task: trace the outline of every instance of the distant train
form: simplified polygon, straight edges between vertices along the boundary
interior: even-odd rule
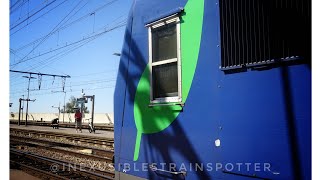
[[[311,0],[160,0],[134,0],[128,19],[114,97],[115,136],[115,161],[116,179],[273,179],[311,179]]]

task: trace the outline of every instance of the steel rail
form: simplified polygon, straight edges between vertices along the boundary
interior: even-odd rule
[[[69,147],[81,149],[86,149],[90,148],[96,154],[105,154],[109,155],[114,153],[114,152],[110,146],[109,148],[111,149],[106,149],[102,147],[99,148],[95,146],[86,145],[78,144],[74,144],[63,142],[58,142],[53,140],[49,140],[37,138],[25,137],[21,138],[21,136],[11,135],[10,136],[10,141],[13,140],[18,140],[21,142],[36,142],[50,145],[51,146],[65,147]]]
[[[112,163],[112,156],[108,156],[106,157],[93,154],[89,154],[81,153],[80,152],[63,149],[60,149],[60,148],[48,145],[40,144],[29,142],[22,141],[16,140],[11,140],[10,142],[10,146],[15,145],[19,145],[21,144],[29,146],[36,147],[41,149],[50,150],[54,152],[57,152],[74,156],[84,158],[92,159],[104,162],[111,163]]]
[[[65,179],[62,177],[66,176],[69,179],[68,177],[76,175],[77,176],[82,175],[80,176],[89,179],[114,179],[114,172],[110,171],[104,171],[96,169],[92,169],[91,167],[83,167],[79,165],[74,165],[73,170],[74,171],[60,171],[60,169],[57,169],[57,171],[53,171],[52,166],[54,165],[59,167],[63,167],[67,164],[70,164],[70,162],[62,161],[49,158],[34,154],[33,153],[25,152],[11,148],[10,149],[10,157],[14,160],[9,161],[14,165],[19,165],[23,164],[28,167],[26,168],[32,169],[32,165],[38,165],[38,167],[40,163],[40,168],[41,172],[45,171],[47,175],[48,174],[54,174],[53,178],[54,177],[61,176],[60,180],[61,179]],[[37,168],[33,168],[34,171]],[[34,161],[33,163],[30,161]]]
[[[50,137],[54,136],[53,137],[65,138],[74,141],[86,142],[89,143],[103,145],[112,145],[114,141],[114,140],[110,138],[106,138],[93,136],[81,135],[64,133],[60,133],[44,131],[40,131],[24,129],[14,128],[10,128],[10,133],[14,133],[23,135],[27,136],[38,135],[46,137],[48,136]]]

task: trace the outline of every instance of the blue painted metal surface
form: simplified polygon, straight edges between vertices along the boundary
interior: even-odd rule
[[[178,14],[182,12],[184,9],[182,7],[178,7],[176,8],[175,8],[159,15],[158,14],[154,17],[151,18],[147,20],[145,24],[148,24],[156,21],[166,17],[170,16],[174,14]]]
[[[163,169],[168,169],[168,163],[174,163],[179,168],[183,163],[187,170],[186,179],[250,179],[254,178],[277,179],[295,179],[298,171],[301,177],[311,180],[311,68],[307,64],[283,65],[264,70],[249,70],[238,73],[225,73],[219,68],[221,59],[220,38],[219,10],[218,1],[206,0],[205,6],[204,22],[199,60],[191,89],[183,111],[171,125],[162,132],[142,136],[140,155],[138,162],[132,162],[135,143],[136,131],[133,112],[134,95],[141,75],[148,61],[148,37],[147,30],[144,25],[148,20],[178,7],[183,7],[187,1],[173,1],[169,0],[161,1],[136,0],[133,4],[128,21],[119,69],[114,97],[115,119],[115,155],[116,171],[124,172],[136,176],[151,179],[181,179],[181,177],[152,172],[148,167],[150,163],[166,163]],[[204,171],[197,171],[191,166],[198,163],[204,165]],[[215,142],[218,138],[221,142],[221,147],[216,147]],[[259,171],[253,168],[255,164],[259,164]],[[243,163],[239,169],[236,163]],[[266,164],[267,170],[263,169]],[[211,168],[207,166],[211,164]]]

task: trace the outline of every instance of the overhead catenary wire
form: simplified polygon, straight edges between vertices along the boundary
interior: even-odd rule
[[[107,79],[102,81],[88,82],[79,82],[75,83],[71,82],[69,82],[73,84],[71,85],[65,85],[65,87],[70,88],[79,86],[86,87],[88,85],[93,86],[91,85],[106,84],[114,83],[117,80],[114,78],[110,78],[112,79]],[[41,90],[37,89],[38,84],[36,82],[32,82],[31,86],[32,85],[36,91],[42,91],[48,90],[59,89],[63,86],[63,84],[59,82],[57,85],[51,85],[49,82],[45,81],[47,82],[42,82],[42,88],[40,89]],[[23,86],[19,86],[22,88],[18,89],[14,90],[16,91],[11,91],[10,94],[12,94],[24,92],[24,88]]]
[[[19,17],[16,21],[9,25],[13,25],[13,24],[18,22],[21,18],[29,16],[30,14],[31,13],[35,11],[36,11],[37,8],[41,8],[41,5],[44,4],[46,3],[44,2],[49,2],[47,0],[43,0],[43,2],[39,4],[37,4],[39,5],[30,11],[29,7],[28,8],[27,14],[26,12],[25,14],[21,16],[22,12],[21,13]],[[30,0],[27,0],[28,4],[28,7],[30,3]]]
[[[69,88],[73,87],[82,86],[83,88],[87,86],[85,85],[95,85],[108,83],[112,83],[116,81],[116,79],[109,79],[111,80],[106,80],[98,82],[94,82],[86,83],[77,84],[69,85],[65,86],[65,88]],[[39,90],[36,88],[31,89],[30,91],[47,91],[59,89],[63,88],[63,86],[55,86],[53,87],[47,88],[43,88]],[[24,90],[19,90],[21,91],[17,90],[19,91],[10,92],[10,95],[15,94],[20,94],[26,91]]]
[[[65,87],[78,86],[85,85],[90,84],[88,85],[92,84],[103,83],[108,82],[112,82],[116,80],[116,78],[115,77],[111,77],[107,79],[88,80],[86,81],[70,81],[74,84],[72,85],[68,85]],[[49,88],[47,88],[47,89],[54,88],[62,87],[59,85],[57,86],[53,86]],[[42,81],[43,83],[50,82],[50,80],[46,80],[48,81]],[[16,91],[10,91],[13,92],[18,92]],[[41,89],[41,90],[45,90],[46,89]],[[52,83],[52,80],[51,81]]]
[[[10,49],[10,53],[14,54],[15,56],[16,57],[21,58],[16,51],[14,51],[11,47]],[[30,64],[28,62],[27,65],[31,67],[32,68],[34,67]],[[15,62],[15,61],[14,60],[14,62]]]
[[[15,12],[27,2],[24,0],[21,1],[23,2],[20,1],[22,0],[19,0],[17,2],[18,4],[19,5],[11,8],[10,6],[10,14],[14,13]],[[21,3],[20,3],[18,2],[22,2]],[[16,3],[15,5],[17,5]]]
[[[55,2],[57,1],[55,0],[54,0],[52,1],[48,4],[47,4],[39,10],[34,13],[30,15],[28,15],[28,17],[22,20],[18,23],[9,29],[12,30],[17,27],[21,24],[28,20],[32,17],[46,8]]]
[[[90,90],[94,90],[105,89],[112,88],[116,87],[113,85],[109,85],[111,86],[105,86],[93,88],[89,88],[73,89],[71,92],[70,90],[64,91],[68,93],[73,92],[81,92],[83,90],[87,91]],[[30,91],[32,96],[39,96],[44,95],[49,96],[47,95],[52,95],[52,94],[51,90],[50,92],[37,93],[33,93],[31,92],[36,92],[34,91]],[[20,93],[19,95],[10,96],[10,100],[11,98],[13,99],[17,97],[21,97]]]
[[[64,22],[63,22],[65,18],[66,18],[76,9],[78,5],[80,5],[83,0],[81,0],[68,14],[64,17],[62,21],[60,21],[60,22],[53,30],[59,26],[59,24],[61,24],[60,26],[62,26],[64,24],[73,16],[78,12],[87,4],[88,4],[88,2],[79,9]],[[45,41],[47,40],[47,39],[50,35],[50,33],[46,35],[39,44],[35,47],[33,47],[33,49],[25,56],[23,56],[25,57],[21,59],[23,59],[29,55],[32,51]],[[35,69],[36,68],[31,68],[31,70]]]
[[[63,76],[65,75],[58,75],[54,74],[40,73],[30,72],[22,71],[14,70],[10,70],[10,72],[20,73],[27,74],[33,75],[31,74],[40,75],[50,76],[57,77],[65,77],[70,78],[70,76],[69,75]]]
[[[49,1],[47,0],[42,0],[43,2],[39,4],[37,4],[39,5],[31,10],[30,11],[28,7],[28,10],[26,14],[25,12],[25,14],[21,16],[21,14],[19,17],[16,21],[11,23],[10,26],[12,26],[18,23],[20,23],[18,22],[22,19],[20,18],[28,17],[30,14],[31,13],[35,12],[42,8],[43,7],[47,4],[48,4]],[[28,0],[28,3],[30,3],[31,0]],[[36,1],[38,0],[34,0]],[[29,6],[29,4],[27,5]]]
[[[50,42],[41,44],[37,50],[32,53],[24,59],[33,58],[33,59],[27,62],[21,63],[21,65],[16,67],[27,69],[36,69],[36,73],[41,68],[52,68],[55,66],[50,66],[49,64],[62,58],[74,51],[91,42],[98,38],[102,37],[102,35],[98,35],[94,37],[99,31],[98,30],[100,26],[100,19],[101,17],[96,14],[96,20],[93,25],[94,30],[95,34],[86,35],[84,38],[88,38],[85,40],[78,38],[78,40],[82,40],[84,41],[77,43],[71,44],[77,41],[77,36],[70,36],[66,38],[65,33],[61,33],[62,28],[66,28],[71,27],[72,23],[76,23],[78,22],[73,21],[69,23],[65,23],[67,19],[66,18],[63,25],[63,23],[56,29],[60,29],[60,35],[59,42],[56,44],[60,46],[64,46],[65,39],[68,43],[68,47],[66,47],[56,50],[56,47],[52,46],[51,50],[48,47],[49,43],[52,43],[50,38]],[[93,89],[91,90],[97,89],[114,88],[115,79],[108,82],[104,81],[98,82],[100,81],[94,81],[90,80],[90,84],[87,82],[73,82],[74,84],[67,87],[67,92],[70,92],[81,91],[81,89]],[[44,84],[45,80],[44,81],[44,77],[41,82],[41,91],[32,91],[31,94],[35,96],[42,93],[46,95],[51,95],[50,89],[61,88],[61,82],[55,82],[53,87],[50,87],[51,83],[50,84],[48,79],[46,84]],[[29,52],[31,49],[28,50],[24,49],[28,47],[34,48],[32,46],[36,47],[37,44],[43,40],[40,39],[34,43],[30,43],[30,45],[22,49],[26,50],[26,51],[22,51],[19,54],[22,58],[18,57],[19,56],[15,57],[17,62],[23,58],[27,51]],[[10,86],[16,88],[12,88],[17,90],[21,87],[17,84],[17,81],[12,81],[12,84],[10,81]],[[29,24],[36,18],[40,18],[37,16],[42,15],[49,10],[48,7],[44,13],[39,13],[35,16],[29,19]],[[13,91],[10,94],[10,100],[11,98],[21,94],[17,93],[25,93],[25,90],[21,92]],[[36,89],[39,85],[38,81],[34,81],[30,87],[30,89]],[[78,78],[83,77],[87,80],[87,76],[92,74],[79,74]],[[37,58],[37,60],[35,56],[43,53],[47,53],[46,55],[44,54]],[[13,54],[17,52],[13,49],[11,58],[14,58]],[[20,28],[25,24],[21,24],[20,26],[15,28],[14,30]],[[52,8],[62,1],[58,2],[49,8]],[[29,26],[31,27],[25,30],[31,31],[33,27]],[[122,27],[123,27],[127,24],[124,21]],[[82,32],[86,32],[84,27]],[[51,54],[47,52],[53,50]],[[26,66],[30,62],[30,67]],[[66,57],[62,60],[68,60]],[[57,68],[60,69],[61,65]],[[30,12],[31,15],[34,12]],[[92,73],[95,74],[100,74],[98,73]],[[52,70],[48,72],[53,72]],[[70,21],[74,19],[70,19]],[[14,63],[16,62],[10,61]],[[68,82],[66,85],[70,83]],[[92,36],[92,38],[89,37]],[[110,78],[109,74],[108,75]],[[99,78],[94,78],[97,79]],[[70,86],[70,91],[69,89]],[[72,87],[72,91],[71,90]]]
[[[55,9],[64,3],[68,1],[69,0],[65,0],[63,1],[57,5],[46,12],[44,13],[40,16],[36,18],[31,21],[30,21],[26,24],[15,31],[10,33],[10,37],[11,36],[15,34],[21,30],[22,30],[34,22],[41,18]]]
[[[92,13],[96,13],[109,6],[119,0],[113,0],[109,2],[108,2],[101,6],[97,8],[83,16],[67,24],[66,25],[59,28],[52,32],[50,35],[52,35],[65,29],[71,26],[72,25],[82,21],[91,16]],[[15,51],[19,51],[28,47],[40,41],[47,36],[43,36],[31,42],[21,46],[20,47],[15,49]],[[68,1],[66,0],[63,2]]]
[[[73,85],[84,85],[89,84],[100,83],[114,81],[116,80],[116,77],[114,76],[109,76],[111,77],[100,79],[90,79],[82,81],[73,81],[71,80],[69,81],[73,83]],[[47,83],[52,82],[52,79],[48,79],[46,80],[42,80],[43,83]],[[18,84],[11,85],[10,83],[10,86],[15,86],[23,84],[25,84],[25,82]],[[51,86],[51,84],[49,85],[52,87],[59,87],[57,86]],[[70,87],[71,87],[71,85],[67,86]],[[10,91],[13,92],[17,92],[15,91]]]
[[[59,23],[53,30],[59,26],[64,20],[65,19],[74,11],[79,4],[82,4],[80,3],[84,0],[81,1],[67,14]],[[30,53],[31,55],[31,51],[32,53],[35,49],[36,48],[46,40],[50,35],[50,34],[51,33],[47,34],[48,35],[44,37],[46,38],[42,39],[42,41],[35,47],[33,47],[33,48],[27,55],[22,58],[22,59],[26,58]],[[36,68],[33,68],[35,67],[31,68],[31,70]],[[79,11],[78,9],[77,13]],[[67,22],[69,20],[68,18]]]
[[[13,84],[15,85],[19,85],[19,83],[17,84]],[[10,86],[12,85],[11,83]],[[54,60],[54,59],[53,58],[53,60]],[[11,82],[11,81],[10,80],[10,82]],[[21,83],[20,82],[20,84],[21,84]]]
[[[123,23],[108,30],[90,39],[89,39],[81,44],[75,47],[71,47],[71,48],[52,56],[47,59],[44,60],[39,62],[37,67],[36,68],[38,68],[42,66],[43,67],[39,69],[41,70],[44,67],[48,65],[48,63],[52,63],[52,62],[61,58],[71,52],[83,46],[91,41],[92,41],[104,34],[108,32],[112,31],[121,27],[123,27],[127,24]],[[34,68],[30,68],[32,69],[27,69],[29,70],[33,70]]]
[[[76,79],[87,77],[98,75],[105,74],[110,74],[111,72],[115,72],[118,70],[116,69],[112,69],[114,70],[110,70],[101,72],[86,74],[78,75],[76,76],[71,74],[73,80]],[[19,80],[21,81],[16,82],[18,81],[10,81],[10,86],[17,86],[25,83],[26,82],[22,79]],[[42,82],[50,81],[52,80],[42,80]],[[96,81],[95,79],[91,79],[90,81]],[[73,81],[71,82],[76,82],[76,83],[79,81]],[[82,82],[81,80],[80,82]]]
[[[71,14],[82,1],[81,1],[65,16],[49,33],[48,33],[45,38],[40,41],[36,46],[32,48],[32,50],[23,57],[20,61],[22,61],[27,57],[38,47],[48,38],[55,29],[59,27],[64,20]],[[13,67],[15,66],[13,65],[12,65]],[[19,64],[18,62],[17,64]]]
[[[82,47],[85,43],[89,43],[92,40],[96,39],[97,38],[93,38],[93,39],[91,39],[83,44],[79,46],[74,48],[75,49],[68,50],[68,52],[62,53],[64,54],[60,53],[59,53],[45,60],[47,64],[47,62],[52,62],[63,57],[64,56],[78,48]],[[96,9],[94,10],[96,11],[100,10],[116,1],[117,1],[119,0],[114,0],[112,1],[111,1]],[[44,67],[48,67],[45,65],[40,63],[44,62],[43,61],[38,63],[40,67],[41,66]],[[125,24],[120,25],[119,27],[115,27],[115,29],[121,27],[125,25]],[[39,66],[29,69],[27,70],[32,70],[37,68]],[[68,26],[76,22],[72,22],[72,23],[65,26],[64,27]],[[11,77],[11,79],[14,78],[16,77]],[[61,55],[60,57],[56,57],[60,55]],[[112,29],[110,30],[115,30],[113,29]],[[56,59],[54,59],[51,58],[55,58]],[[49,59],[53,59],[52,60],[51,60]],[[78,20],[80,20],[79,18]],[[123,21],[124,23],[124,20]]]
[[[111,31],[109,30],[113,30],[113,28],[105,30],[103,32],[97,33],[93,35],[74,42],[69,43],[64,46],[56,48],[52,50],[47,51],[35,56],[29,58],[22,61],[20,61],[9,66],[13,66],[21,63],[24,62],[28,61],[32,59],[37,58],[42,56],[59,50],[65,48],[69,46],[76,45],[74,44],[81,43],[83,41],[93,38],[97,36],[99,36],[105,33]],[[124,23],[121,25],[125,25]]]
[[[30,14],[31,13],[36,11],[42,7],[42,5],[48,4],[48,0],[42,0],[43,2],[38,4],[38,6],[37,6],[31,10],[30,11],[28,7],[28,13],[23,14],[25,15],[20,15],[23,13],[21,12],[19,17],[17,21],[13,23],[17,23],[21,18],[28,17]],[[30,0],[23,0],[23,4],[21,5],[23,5],[27,2],[28,2],[28,6],[29,6]],[[10,15],[13,13],[10,8]],[[36,2],[39,0],[35,0]]]
[[[11,12],[13,8],[20,2],[21,2],[21,0],[18,0],[14,3],[12,3],[14,4],[10,6],[10,10]]]
[[[55,78],[55,77],[66,78],[70,78],[70,76],[68,75],[64,76],[64,75],[51,74],[43,73],[38,72],[40,73],[30,72],[22,71],[14,70],[10,70],[10,72],[18,73],[23,74],[29,74],[29,77],[27,76],[25,77],[29,78],[29,80],[28,87],[27,91],[28,89],[28,97],[29,99],[30,83],[30,79],[32,78],[36,79],[33,77],[31,76],[33,75],[38,75],[38,79],[41,75],[41,77],[44,76],[51,76]],[[62,88],[64,89],[64,83]],[[40,89],[40,85],[39,86],[39,91]],[[38,80],[40,80],[39,78]],[[39,85],[40,83],[41,83],[40,81]]]
[[[118,22],[118,25],[115,26],[108,29],[106,29],[103,31],[99,33],[97,33],[97,34],[87,38],[90,41],[86,42],[87,43],[92,40],[96,39],[97,37],[106,33],[114,30],[124,26],[126,25],[126,20],[122,20],[119,24]],[[28,61],[28,59],[25,59],[27,60],[17,62],[9,66],[14,66],[23,62]],[[54,58],[55,56],[51,57],[49,58]],[[82,46],[81,44],[78,48]],[[43,65],[42,63],[41,61],[41,65]],[[82,39],[81,41],[83,41]]]

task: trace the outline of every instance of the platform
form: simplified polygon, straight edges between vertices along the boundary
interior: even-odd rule
[[[69,128],[65,128],[53,129],[52,127],[44,126],[35,126],[27,125],[29,126],[21,125],[19,126],[14,124],[10,124],[10,128],[24,129],[28,129],[32,130],[49,132],[62,133],[73,134],[84,135],[100,137],[109,138],[114,138],[114,132],[112,131],[96,130],[95,133],[89,133],[89,130],[87,129],[82,129],[82,133],[78,132],[78,134],[75,129]]]
[[[112,124],[100,123],[94,123],[95,129],[98,130],[106,130],[113,131],[114,129],[113,125]],[[51,120],[50,122],[46,121],[29,121],[28,120],[27,125],[34,126],[50,126],[51,128]],[[65,128],[75,128],[75,123],[63,123],[59,122],[59,126]],[[10,120],[10,124],[18,124],[18,121],[16,120]],[[84,123],[83,121],[82,126],[84,128],[88,128],[88,122]],[[20,125],[25,125],[25,121],[22,121]]]
[[[12,169],[10,169],[10,180],[22,180],[20,179],[27,180],[40,180],[40,179],[20,170]]]

